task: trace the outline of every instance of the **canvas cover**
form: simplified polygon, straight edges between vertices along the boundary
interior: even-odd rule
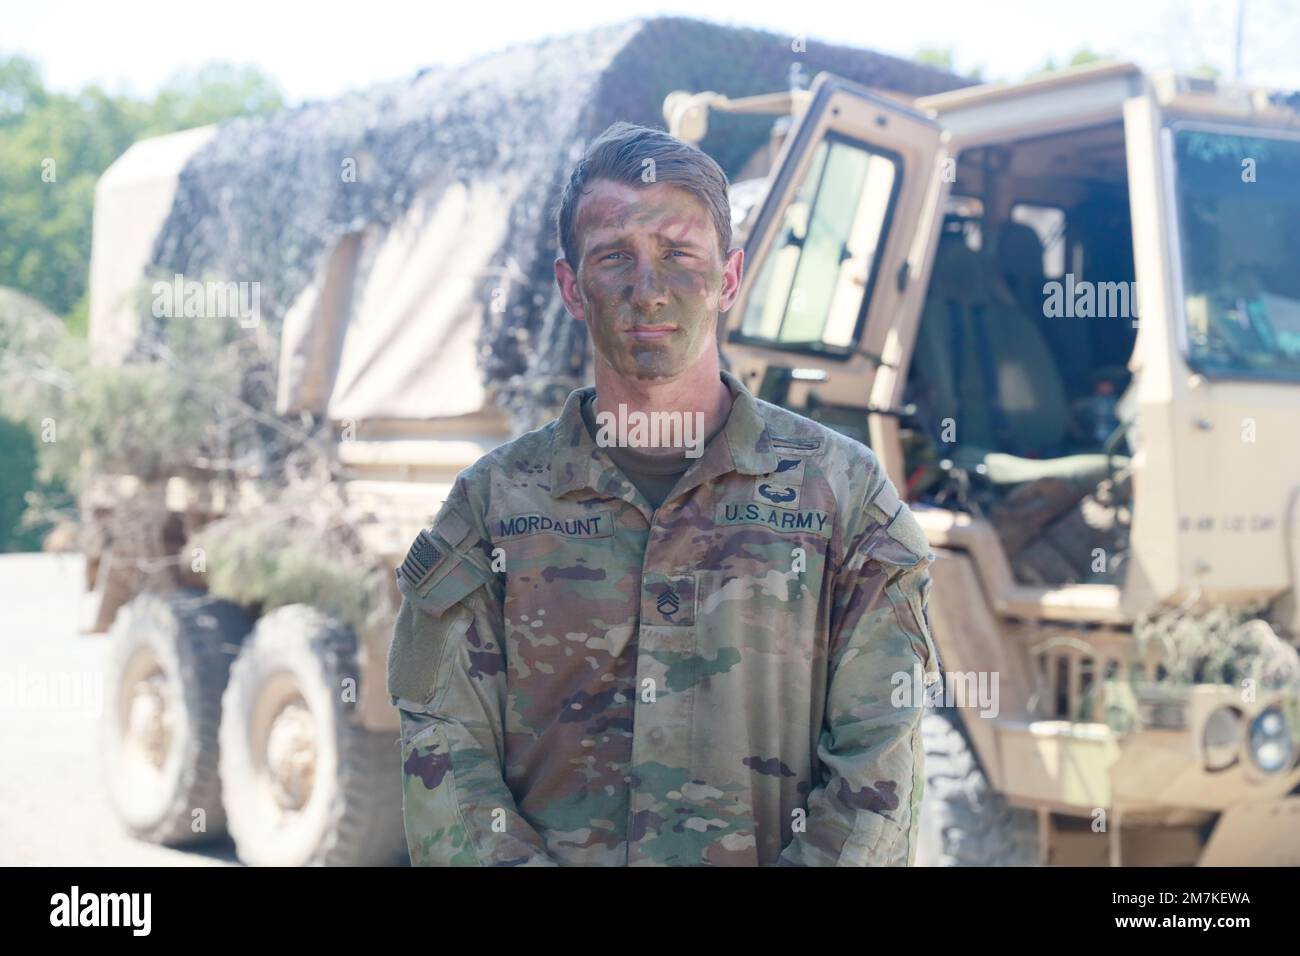
[[[965,85],[954,75],[863,50],[808,40],[803,50],[792,36],[676,18],[638,19],[512,48],[458,66],[427,69],[412,79],[285,111],[267,119],[233,121],[169,148],[136,146],[106,173],[97,198],[91,333],[120,356],[132,336],[162,334],[160,323],[109,300],[148,273],[259,283],[261,319],[280,342],[276,412],[306,411],[338,421],[427,420],[467,415],[494,403],[507,412],[517,431],[551,419],[569,391],[587,381],[585,328],[568,317],[553,280],[554,211],[571,167],[590,141],[616,119],[663,127],[662,100],[673,89],[712,90],[736,97],[787,89],[793,65],[807,81],[824,69],[884,91],[920,96]],[[702,145],[732,177],[769,137],[772,118],[716,115]],[[132,222],[121,210],[133,204],[143,212]]]

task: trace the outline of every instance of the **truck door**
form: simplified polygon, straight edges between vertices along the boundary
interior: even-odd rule
[[[889,441],[897,427],[897,411],[888,404],[898,378],[906,372],[949,178],[942,160],[940,127],[932,119],[833,74],[822,73],[814,80],[807,109],[783,147],[772,174],[772,183],[745,245],[745,267],[740,294],[718,329],[725,361],[756,395],[819,421],[871,446]]]

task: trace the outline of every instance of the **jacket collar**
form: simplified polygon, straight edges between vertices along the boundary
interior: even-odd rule
[[[749,475],[765,475],[775,470],[779,458],[772,449],[767,424],[757,400],[732,372],[722,369],[719,375],[735,400],[723,431],[707,447],[704,454],[693,463],[674,490],[674,496],[715,477],[733,471]],[[573,490],[586,488],[633,502],[640,496],[589,434],[581,413],[581,403],[596,391],[594,386],[585,386],[570,393],[552,431],[551,461],[552,497],[557,498]]]

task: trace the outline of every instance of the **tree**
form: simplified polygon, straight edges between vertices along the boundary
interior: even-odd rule
[[[1083,47],[1075,51],[1063,66],[1058,67],[1053,57],[1049,57],[1045,59],[1042,66],[1026,75],[1026,79],[1042,76],[1063,69],[1096,63],[1107,62],[1113,60],[1113,56],[1099,54],[1089,48]]]
[[[954,54],[952,48],[921,47],[912,55],[915,63],[955,73],[954,64]]]
[[[0,236],[0,286],[14,287],[36,298],[84,334],[94,188],[100,174],[137,139],[245,115],[264,115],[283,107],[283,98],[275,81],[253,68],[214,64],[177,74],[151,101],[111,95],[93,84],[72,96],[46,91],[35,62],[18,56],[0,59]]]
[[[0,57],[0,274],[0,291],[9,286],[24,292],[61,317],[74,342],[84,346],[88,316],[88,278],[95,183],[104,170],[137,139],[241,116],[267,114],[281,108],[284,101],[276,82],[253,68],[214,64],[177,74],[152,100],[115,96],[93,84],[72,95],[47,90],[36,64],[25,57]],[[177,379],[147,368],[126,370],[116,377],[76,365],[79,390],[65,392],[55,389],[25,415],[6,385],[54,373],[47,363],[56,346],[53,334],[36,335],[37,324],[0,295],[0,409],[12,417],[0,421],[0,550],[38,547],[41,527],[21,527],[18,518],[25,510],[29,492],[62,497],[75,463],[57,459],[80,442],[113,452],[113,438],[146,436],[152,444],[117,449],[139,468],[160,467],[166,452],[185,451],[211,413],[210,399],[180,388]],[[54,407],[70,409],[59,421],[77,423],[84,435],[70,435],[53,444],[35,441],[36,424]],[[131,419],[147,413],[156,417],[142,424]],[[58,320],[47,316],[48,324],[62,332]],[[159,406],[172,413],[156,419]],[[172,429],[156,427],[159,421],[175,425]]]
[[[927,47],[922,47],[917,49],[912,58],[915,63],[952,73],[960,73],[955,64],[954,52],[951,48]],[[970,70],[965,71],[965,75],[976,81],[983,81],[983,67],[976,67]]]

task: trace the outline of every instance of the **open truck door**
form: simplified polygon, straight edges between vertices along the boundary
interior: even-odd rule
[[[896,433],[899,410],[878,397],[891,395],[909,360],[950,176],[945,175],[941,129],[934,120],[833,74],[818,74],[796,128],[786,140],[772,173],[772,184],[745,243],[745,272],[737,301],[718,328],[731,369],[758,395],[876,447]],[[901,488],[903,475],[890,473]]]

